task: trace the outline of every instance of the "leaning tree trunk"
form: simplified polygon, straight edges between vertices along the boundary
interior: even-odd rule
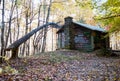
[[[14,51],[16,50],[20,47],[19,46],[25,42],[34,34],[45,27],[49,27],[47,26],[52,25],[58,26],[57,23],[48,23],[46,24],[41,26],[33,30],[21,38],[17,40],[13,43],[7,48],[4,50],[8,51],[12,50],[12,57],[16,56],[17,58],[18,56],[18,51]]]

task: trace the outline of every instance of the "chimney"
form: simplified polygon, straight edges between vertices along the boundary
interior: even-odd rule
[[[72,30],[73,26],[73,23],[72,25],[73,20],[72,19],[74,18],[67,16],[69,17],[64,18],[65,22],[64,28],[65,42],[65,48],[69,49],[73,49],[74,47],[73,42],[74,44],[74,39],[73,28]]]
[[[72,22],[73,20],[72,21],[73,18],[69,16],[65,18],[64,17],[65,23],[66,24],[68,24]]]

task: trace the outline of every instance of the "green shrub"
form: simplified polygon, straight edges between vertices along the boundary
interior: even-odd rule
[[[101,48],[101,49],[97,51],[96,55],[101,56],[112,56],[112,54],[111,49]]]

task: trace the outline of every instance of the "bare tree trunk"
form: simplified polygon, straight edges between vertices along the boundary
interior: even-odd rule
[[[28,2],[26,1],[24,2],[25,6],[25,11],[26,9],[25,14],[25,21],[26,19],[25,26],[25,36],[28,32],[28,23],[29,11],[29,4],[28,6],[29,0]],[[22,52],[23,56],[26,55],[27,42],[28,41],[24,42],[23,46],[22,50],[23,48]]]
[[[18,59],[18,47],[13,49],[12,50],[12,55],[10,59]]]
[[[38,14],[38,23],[37,27],[41,26],[40,25],[40,20],[41,8],[42,5],[40,3]],[[36,44],[37,42],[37,46],[38,45],[36,49],[37,49],[37,53],[38,52],[38,48],[39,49],[41,45],[39,45],[39,42],[35,41]],[[36,40],[38,36],[42,34],[40,30],[39,33],[37,37],[36,36]],[[41,39],[42,38],[38,39],[41,40]]]
[[[25,15],[26,19],[26,24],[25,35],[27,34],[28,28],[28,10]],[[26,42],[24,42],[22,53],[23,54],[27,52],[25,52],[26,46]]]
[[[46,19],[46,23],[48,23],[50,14],[50,12],[52,4],[52,0],[50,0],[50,3],[48,9],[48,13]]]
[[[42,32],[43,36],[44,34],[41,44],[41,52],[44,52],[45,46],[45,40],[44,42],[45,38],[45,29],[43,27]],[[43,5],[44,3],[43,7],[44,9],[43,14],[44,12],[43,17],[43,24],[45,24],[46,20],[45,22],[46,18],[46,0],[44,0]]]
[[[30,44],[31,40],[29,39],[27,43],[27,51],[26,55],[29,56],[31,52],[30,51],[30,46],[31,48]],[[30,26],[29,31],[31,31],[31,23]]]
[[[47,29],[45,26],[44,33],[43,43],[42,52],[45,52],[46,43],[46,39]],[[45,22],[48,23],[49,19],[51,6],[52,4],[52,0],[50,0],[50,4],[49,4],[47,16]]]
[[[37,14],[35,13],[34,15],[33,10],[33,4],[31,0],[29,0],[29,3],[27,0],[26,5],[27,5],[26,8],[25,17],[26,21],[26,25],[25,34],[27,34],[31,29],[31,24],[35,15]],[[26,53],[24,54],[29,55],[29,51],[30,41],[29,39],[28,41],[24,43],[23,48],[23,54]],[[29,25],[30,25],[30,26],[29,27]],[[29,31],[29,29],[30,29],[30,30]]]
[[[4,56],[4,26],[5,28],[4,20],[4,16],[5,12],[4,14],[5,6],[5,0],[3,0],[2,5],[2,21],[1,34],[1,56]],[[2,64],[2,57],[0,57],[0,61]]]
[[[17,32],[17,38],[16,39],[20,38],[19,37],[19,33],[20,29],[19,31],[20,27],[19,19],[18,10],[18,5],[16,3],[16,7],[17,17],[17,29],[18,27]],[[17,1],[18,0],[16,0],[16,1]]]
[[[11,25],[13,12],[16,4],[15,5],[13,0],[12,3],[12,4],[10,12],[9,23],[8,32],[6,36],[6,40],[5,47],[5,49],[8,43],[8,39],[10,35],[10,43],[12,43],[11,32]]]
[[[36,13],[34,15],[34,11],[33,2],[30,0],[29,4],[30,12],[30,20],[29,24],[30,24],[28,32],[30,32],[31,31],[32,23],[34,17]],[[28,40],[27,45],[28,46],[27,49],[27,56],[29,56],[31,52],[30,47],[31,49],[31,42],[30,44],[31,40],[32,39]]]
[[[37,34],[34,35],[33,44],[33,50],[34,48],[33,53],[33,54],[37,53],[35,51],[37,48],[36,44],[36,40],[35,39],[37,38]],[[42,5],[40,3],[38,13],[38,23],[37,27],[41,26],[40,25],[40,17],[41,11],[40,13],[41,7]],[[41,32],[40,30],[38,35],[42,33]],[[39,47],[40,47],[40,46],[39,45]]]

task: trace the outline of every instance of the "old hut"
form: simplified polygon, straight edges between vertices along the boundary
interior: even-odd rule
[[[105,39],[103,39],[103,36],[106,34],[104,29],[96,26],[93,26],[86,24],[75,22],[72,20],[74,18],[70,17],[66,17],[65,20],[65,24],[60,28],[62,29],[59,29],[57,33],[58,35],[58,46],[59,50],[61,48],[76,49],[86,51],[91,51],[98,48],[105,47]]]

